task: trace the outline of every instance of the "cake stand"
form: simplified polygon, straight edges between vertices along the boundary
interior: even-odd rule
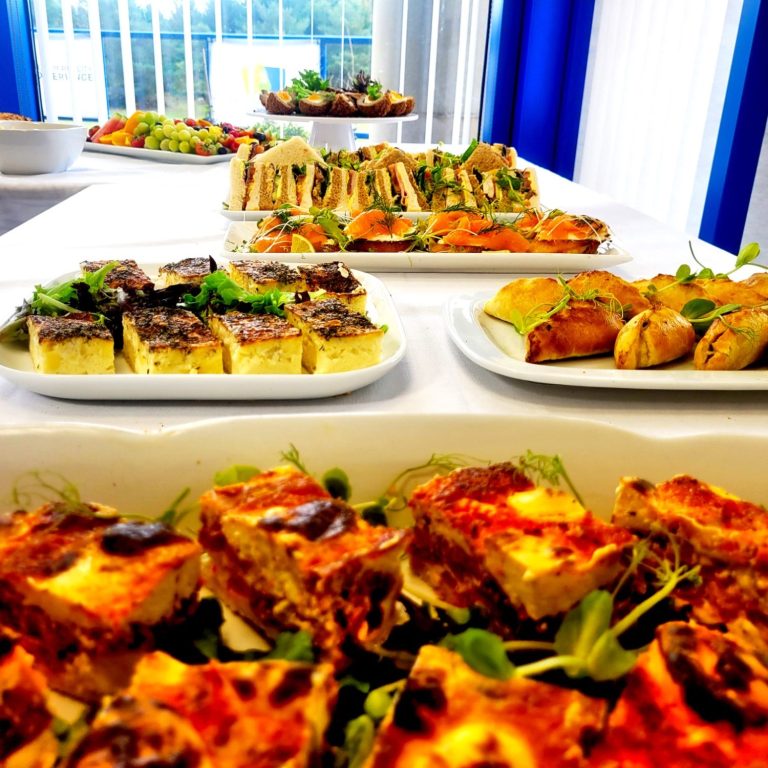
[[[419,116],[413,113],[401,116],[375,118],[355,115],[348,117],[322,116],[317,117],[300,114],[281,115],[269,113],[264,111],[255,111],[251,113],[266,121],[298,123],[305,122],[312,123],[309,142],[312,146],[321,147],[325,146],[331,151],[337,151],[341,149],[352,150],[356,149],[354,131],[354,125],[383,125],[403,123],[417,120]]]

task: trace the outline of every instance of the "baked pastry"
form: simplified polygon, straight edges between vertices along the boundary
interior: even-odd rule
[[[612,353],[617,336],[623,325],[623,321],[620,314],[598,301],[585,301],[571,300],[564,308],[530,330],[524,336],[525,349],[524,360],[532,363]]]
[[[665,306],[680,312],[689,301],[700,298],[709,298],[701,285],[692,282],[686,283],[680,283],[674,275],[660,274],[650,279],[634,281],[632,284],[646,296],[653,285],[653,302]]]
[[[768,345],[768,310],[750,308],[735,311],[715,319],[697,345],[694,354],[694,364],[697,370],[740,370],[754,363],[762,357]]]
[[[609,272],[602,270],[592,270],[579,273],[566,281],[568,285],[576,295],[581,296],[594,293],[596,299],[607,303],[612,301],[620,307],[622,316],[626,318],[631,318],[651,307],[650,301],[640,292],[636,286]]]
[[[614,361],[617,368],[622,369],[648,368],[666,363],[680,358],[690,353],[696,344],[696,334],[690,322],[678,312],[667,307],[660,307],[647,309],[631,318],[620,330],[616,339],[614,349]]]
[[[518,317],[523,318],[531,314],[537,314],[546,312],[556,305],[565,296],[565,290],[563,286],[557,279],[550,277],[535,277],[531,278],[517,278],[504,285],[492,298],[485,302],[483,309],[487,314],[510,323]]]

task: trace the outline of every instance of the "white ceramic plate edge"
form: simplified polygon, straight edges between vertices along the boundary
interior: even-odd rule
[[[507,377],[537,383],[603,388],[658,390],[768,390],[768,370],[724,371],[696,371],[673,366],[662,369],[628,370],[594,367],[589,358],[576,361],[553,362],[542,364],[531,364],[506,354],[487,334],[478,320],[484,302],[493,296],[493,292],[483,292],[454,296],[444,305],[444,319],[450,338],[467,358],[483,368]],[[502,322],[489,318],[489,322]]]
[[[307,469],[318,475],[336,465],[348,472],[355,502],[377,497],[401,469],[422,464],[434,453],[458,454],[496,461],[509,460],[528,451],[561,456],[575,485],[595,512],[608,515],[619,477],[630,475],[658,482],[680,472],[690,474],[757,503],[768,502],[762,477],[767,437],[726,432],[689,434],[673,437],[644,434],[585,419],[484,414],[301,414],[246,416],[197,422],[185,426],[148,432],[113,427],[67,423],[0,427],[0,448],[5,459],[0,465],[0,509],[12,504],[9,493],[21,474],[32,471],[58,472],[77,486],[82,498],[116,506],[122,513],[158,514],[188,485],[190,504],[211,485],[214,473],[237,462],[267,469],[282,463],[280,453],[295,444]]]
[[[281,260],[310,263],[318,263],[333,258],[341,258],[350,268],[384,272],[448,272],[513,274],[517,273],[538,274],[557,272],[568,274],[618,265],[632,260],[631,255],[615,243],[608,252],[595,254],[517,253],[497,252],[463,253],[398,252],[353,252],[294,254],[278,254]],[[249,240],[256,226],[254,222],[238,222],[230,223],[225,236],[222,256],[226,258],[253,258],[259,254],[232,250]]]
[[[90,142],[86,142],[84,146],[85,151],[97,153],[109,154],[170,164],[190,164],[204,165],[224,162],[234,157],[233,153],[206,156],[133,147],[121,147],[108,144],[102,144]]]

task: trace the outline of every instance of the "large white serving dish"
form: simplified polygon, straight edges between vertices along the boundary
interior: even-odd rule
[[[696,371],[690,359],[644,370],[620,370],[615,368],[612,356],[581,358],[537,364],[524,362],[523,340],[512,325],[488,315],[483,311],[483,305],[495,292],[483,292],[454,296],[444,306],[444,318],[450,337],[465,356],[483,368],[507,377],[534,382],[585,387],[662,390],[768,390],[768,368],[734,371]]]
[[[62,172],[67,170],[81,154],[87,131],[84,125],[69,123],[24,121],[20,120],[0,120],[0,172],[7,174],[29,175]]]
[[[404,355],[406,346],[405,332],[389,292],[379,278],[360,272],[354,272],[368,293],[367,313],[374,323],[388,326],[383,342],[382,361],[375,365],[347,372],[324,374],[270,374],[266,375],[192,374],[138,375],[132,372],[121,354],[117,356],[115,375],[65,375],[43,374],[34,371],[26,345],[19,343],[0,343],[0,375],[18,386],[40,394],[69,399],[126,400],[280,400],[326,398],[350,392],[373,383],[394,368]],[[154,279],[161,264],[140,264],[146,273]],[[57,278],[52,282],[60,282],[76,276],[72,273]]]
[[[603,253],[588,254],[484,252],[474,253],[385,252],[302,253],[274,255],[281,260],[310,263],[320,263],[339,257],[353,269],[363,269],[378,272],[444,272],[499,273],[511,274],[520,273],[546,273],[557,272],[571,274],[581,271],[606,268],[631,261],[632,257],[627,251],[617,245],[613,245]],[[229,225],[225,238],[223,255],[229,259],[238,254],[240,258],[264,256],[247,251],[247,245],[259,225],[252,221],[234,221]]]
[[[11,498],[13,488],[41,487],[27,473],[59,473],[41,476],[60,485],[63,477],[75,485],[82,498],[112,505],[125,514],[157,516],[187,487],[191,503],[212,484],[214,473],[237,463],[266,469],[282,463],[280,453],[295,445],[308,470],[319,475],[333,467],[343,467],[351,481],[354,502],[378,497],[401,470],[426,463],[433,454],[460,454],[483,460],[506,460],[530,451],[561,457],[575,485],[595,513],[607,517],[612,507],[614,491],[620,477],[630,475],[658,482],[678,473],[688,473],[756,503],[768,503],[768,491],[763,480],[768,438],[729,433],[699,434],[670,438],[647,436],[584,420],[486,415],[407,414],[397,415],[334,414],[243,417],[203,422],[158,432],[146,432],[73,424],[28,425],[0,428],[0,511],[18,506]],[[20,499],[21,504],[32,505],[39,499]]]
[[[130,158],[154,161],[162,163],[177,164],[207,165],[229,161],[235,155],[231,153],[206,156],[189,153],[174,152],[133,147],[117,146],[109,144],[86,142],[84,147],[86,151],[91,152],[116,155]]]

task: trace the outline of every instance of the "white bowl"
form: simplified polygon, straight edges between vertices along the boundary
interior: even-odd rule
[[[7,174],[37,174],[61,172],[67,170],[82,152],[88,129],[83,125],[68,123],[50,123],[10,120],[0,120],[0,172]]]

